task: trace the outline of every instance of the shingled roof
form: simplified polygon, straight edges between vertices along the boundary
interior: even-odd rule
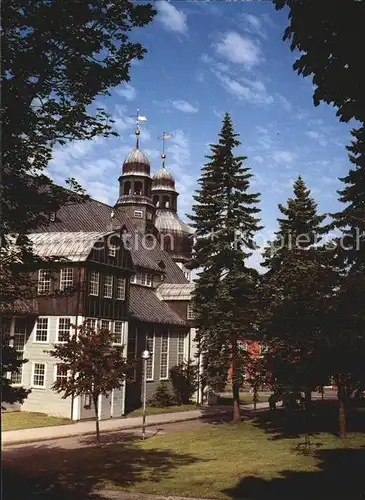
[[[105,232],[114,231],[118,228],[123,228],[134,237],[136,233],[136,228],[131,220],[125,212],[120,209],[114,210],[114,219],[111,218],[112,207],[104,203],[92,199],[88,199],[79,203],[67,203],[60,208],[56,215],[56,220],[38,228],[37,232]],[[189,283],[183,272],[167,252],[157,247],[153,249],[144,248],[142,241],[143,235],[137,231],[137,246],[132,245],[130,250],[132,259],[134,266],[159,272],[164,275],[164,282],[169,283]],[[161,262],[164,264],[160,267]]]
[[[129,306],[130,318],[141,322],[157,324],[164,324],[174,326],[186,326],[185,321],[181,318],[165,303],[160,300],[151,288],[132,284],[130,287]]]

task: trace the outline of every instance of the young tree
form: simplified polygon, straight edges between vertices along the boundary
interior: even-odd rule
[[[95,329],[88,327],[86,322],[78,327],[76,334],[70,336],[67,342],[54,345],[49,354],[57,359],[61,368],[68,375],[54,382],[53,389],[59,393],[63,393],[63,398],[88,394],[91,395],[95,413],[96,433],[97,442],[100,443],[100,434],[98,414],[99,406],[99,396],[103,395],[108,397],[113,389],[119,389],[122,385],[130,366],[123,356],[123,347],[113,345],[114,334],[106,329]]]
[[[255,248],[254,235],[260,229],[257,204],[259,194],[249,194],[251,173],[249,168],[243,165],[246,157],[233,155],[233,149],[241,144],[234,132],[230,116],[226,114],[223,121],[218,143],[211,145],[212,154],[208,156],[209,162],[203,168],[199,181],[200,188],[194,197],[195,203],[193,207],[194,215],[190,215],[196,238],[193,251],[193,258],[190,264],[192,268],[199,269],[194,296],[194,306],[196,310],[197,338],[204,361],[203,379],[206,385],[215,389],[221,389],[226,383],[229,365],[231,367],[233,399],[233,422],[240,422],[239,395],[239,387],[242,380],[242,365],[238,345],[238,339],[249,335],[252,331],[253,314],[252,303],[257,281],[257,272],[245,266],[245,260]]]
[[[286,206],[279,204],[279,210],[285,217],[278,219],[279,227],[275,239],[265,252],[263,265],[268,268],[267,274],[263,277],[261,293],[262,299],[262,323],[265,339],[270,345],[269,352],[266,356],[266,367],[271,376],[273,385],[280,388],[290,387],[295,392],[305,391],[307,406],[309,406],[311,391],[323,383],[323,377],[327,376],[324,354],[325,344],[323,336],[323,325],[328,298],[334,285],[335,276],[331,268],[330,254],[318,248],[326,229],[322,224],[326,216],[317,214],[317,205],[300,176],[294,184],[294,197],[289,199]]]

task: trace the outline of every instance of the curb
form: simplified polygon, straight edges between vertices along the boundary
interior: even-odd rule
[[[34,438],[24,439],[17,441],[10,442],[8,443],[4,442],[4,436],[2,436],[2,448],[10,447],[12,446],[24,444],[37,443],[54,440],[66,439],[71,437],[82,436],[91,436],[95,435],[95,431],[75,432],[71,431],[68,435],[58,436],[43,438]],[[232,412],[229,410],[220,410],[219,412],[208,415],[202,415],[194,417],[187,417],[183,419],[177,419],[166,421],[167,420],[148,423],[146,423],[146,427],[152,427],[164,424],[166,425],[171,424],[196,420],[203,419],[213,418],[222,415],[226,415]],[[127,431],[141,428],[141,423],[137,424],[137,423],[130,426],[111,429],[105,430],[100,431],[101,436],[114,433],[119,432]]]

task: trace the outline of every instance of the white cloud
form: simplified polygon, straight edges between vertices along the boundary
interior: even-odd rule
[[[322,146],[326,146],[327,144],[327,140],[324,134],[320,132],[312,130],[306,132],[306,135],[312,139],[316,141]]]
[[[245,31],[252,34],[258,35],[265,39],[267,38],[267,36],[263,26],[263,24],[260,18],[251,14],[244,13],[242,17],[243,21],[243,27],[244,31]]]
[[[194,113],[198,112],[198,108],[194,106],[190,103],[184,100],[176,100],[171,102],[172,106],[176,109],[185,113]]]
[[[285,110],[285,111],[290,112],[292,109],[292,105],[288,99],[286,99],[286,97],[278,93],[276,95]]]
[[[184,34],[188,31],[187,21],[186,14],[182,10],[178,9],[173,5],[169,2],[165,1],[157,1],[155,4],[157,8],[158,12],[157,19],[167,30]]]
[[[226,91],[234,95],[240,99],[244,99],[254,104],[267,105],[274,103],[272,96],[267,93],[264,85],[261,81],[250,80],[246,78],[241,78],[242,84],[240,81],[233,79],[228,76],[217,71],[213,71],[218,80]]]
[[[249,38],[241,36],[236,32],[232,31],[224,34],[216,44],[215,47],[217,53],[232,62],[242,64],[248,69],[250,69],[260,63],[263,59],[261,50],[258,44]]]
[[[253,157],[253,160],[257,163],[262,164],[264,162],[264,158],[262,156],[258,155],[257,155]]]
[[[136,90],[131,84],[127,83],[123,83],[120,87],[116,88],[116,92],[121,96],[128,100],[128,101],[132,101],[136,98],[136,94],[137,94]]]
[[[273,160],[277,163],[291,163],[295,160],[297,156],[296,153],[286,150],[279,150],[273,152],[272,155]]]
[[[112,117],[115,123],[114,124],[115,129],[119,132],[123,132],[126,130],[132,130],[135,125],[135,118],[127,115],[126,116],[127,110],[126,106],[118,105],[116,105]]]

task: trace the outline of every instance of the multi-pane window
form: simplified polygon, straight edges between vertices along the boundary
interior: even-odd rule
[[[185,336],[183,333],[179,333],[177,341],[177,363],[178,365],[182,364],[184,360],[185,342]]]
[[[18,371],[15,371],[11,373],[11,380],[12,384],[22,384],[22,379],[23,365],[20,365],[18,369]],[[22,360],[23,358],[23,352],[17,352],[17,360]]]
[[[38,318],[37,321],[36,326],[35,341],[38,342],[47,342],[48,340],[48,318]]]
[[[137,218],[142,218],[143,216],[143,212],[138,210],[134,211],[134,217]]]
[[[150,356],[146,363],[146,376],[147,380],[153,380],[154,370],[153,371],[154,365],[154,334],[152,333],[153,334],[148,334],[146,337],[146,349],[150,352]]]
[[[111,275],[105,275],[104,280],[104,297],[107,298],[112,298],[113,292],[113,276]]]
[[[116,299],[119,300],[125,300],[126,285],[126,281],[125,278],[119,277],[117,279],[116,295]]]
[[[62,291],[73,286],[73,268],[65,268],[60,270],[60,290]]]
[[[92,329],[95,330],[97,325],[97,320],[93,318],[87,318],[86,321],[86,325],[87,327]]]
[[[142,273],[141,276],[141,285],[150,286],[152,285],[152,278],[151,274],[146,273]]]
[[[134,274],[130,276],[130,282],[132,283],[136,283],[137,279],[136,278],[136,274]]]
[[[45,379],[46,365],[43,363],[34,363],[33,366],[33,372],[32,383],[33,387],[45,387]]]
[[[192,304],[189,303],[187,307],[187,319],[189,320],[193,320],[195,318],[195,314]]]
[[[89,294],[94,296],[98,296],[99,294],[99,278],[100,280],[99,272],[93,271],[92,271],[90,275]]]
[[[112,257],[115,257],[116,255],[117,250],[117,246],[116,245],[110,244],[108,250],[108,255]]]
[[[13,344],[14,349],[18,351],[24,351],[24,348],[26,340],[26,325],[25,321],[19,318],[18,317],[15,321],[14,337]]]
[[[66,380],[68,376],[67,369],[63,366],[59,364],[57,364],[56,367],[56,377],[55,377],[57,382],[64,380]]]
[[[137,356],[137,330],[135,330],[128,333],[127,355],[127,359],[129,362],[133,362],[136,360]],[[136,367],[132,368],[130,372],[130,376],[133,381],[136,381]]]
[[[114,343],[117,344],[123,344],[124,330],[124,322],[122,321],[115,321],[114,326]]]
[[[169,336],[167,332],[166,334],[162,334],[161,339],[161,343],[160,364],[160,379],[167,379],[168,377],[168,365],[169,343]]]
[[[100,323],[100,329],[102,330],[106,330],[110,331],[110,320],[108,320],[102,319]]]
[[[69,318],[64,318],[60,317],[58,321],[58,325],[57,340],[59,342],[66,342],[69,338],[71,331],[71,319]]]
[[[40,269],[38,272],[38,294],[43,295],[49,294],[51,289],[51,278],[50,271],[45,269]]]

